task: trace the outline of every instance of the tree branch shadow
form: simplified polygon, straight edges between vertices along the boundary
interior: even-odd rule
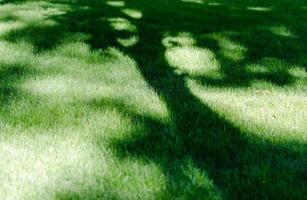
[[[287,69],[283,69],[265,74],[251,74],[244,67],[249,63],[253,63],[268,56],[278,59],[284,59],[289,63],[294,63],[306,67],[306,61],[302,56],[307,46],[299,43],[306,40],[304,32],[295,25],[285,24],[296,31],[297,38],[290,40],[276,36],[268,32],[258,34],[266,41],[272,40],[276,43],[282,43],[270,48],[264,43],[253,43],[253,36],[248,35],[247,29],[254,29],[255,24],[261,24],[266,27],[282,24],[284,19],[278,19],[278,8],[273,8],[268,14],[256,13],[245,9],[249,5],[240,1],[236,1],[242,8],[238,10],[231,10],[226,2],[220,7],[192,6],[180,1],[158,1],[145,3],[127,0],[124,8],[138,9],[143,15],[141,19],[128,19],[137,26],[139,41],[135,46],[128,48],[121,47],[115,39],[119,37],[128,37],[134,34],[128,31],[115,30],[105,18],[128,18],[123,13],[120,8],[107,6],[104,1],[82,2],[70,3],[73,9],[65,14],[51,18],[58,22],[57,30],[64,30],[68,33],[82,32],[90,36],[86,42],[94,49],[103,49],[110,46],[115,46],[135,60],[143,77],[152,88],[164,99],[171,114],[171,123],[166,125],[148,116],[139,115],[128,109],[126,105],[113,99],[102,99],[97,102],[86,102],[95,105],[98,110],[111,105],[123,113],[127,113],[143,126],[143,134],[136,137],[111,142],[120,158],[133,157],[153,162],[160,166],[167,179],[167,188],[165,192],[160,198],[181,197],[188,199],[197,199],[216,198],[205,186],[195,185],[185,174],[183,169],[190,161],[210,178],[218,188],[213,190],[213,194],[221,192],[222,198],[231,199],[297,199],[306,196],[306,183],[307,149],[306,144],[287,143],[281,144],[276,144],[245,132],[223,118],[193,95],[186,85],[186,78],[192,78],[185,74],[177,75],[173,68],[165,58],[166,48],[161,44],[165,33],[175,35],[181,32],[188,32],[196,36],[198,46],[209,48],[216,54],[225,76],[223,80],[217,80],[200,77],[193,77],[205,85],[210,85],[218,88],[223,87],[247,87],[255,80],[265,80],[280,86],[287,86],[293,83],[294,79]],[[240,62],[232,61],[219,52],[220,48],[217,41],[202,37],[202,35],[217,32],[237,32],[233,35],[229,34],[229,38],[238,40],[248,49],[244,59]],[[60,43],[61,36],[48,43],[34,43],[40,50],[46,50]],[[24,29],[20,29],[18,36],[23,37]],[[189,184],[192,190],[184,190]],[[278,51],[279,47],[285,48],[282,52]],[[301,19],[298,14],[292,17]],[[292,50],[292,54],[288,55],[288,50]],[[43,31],[39,34],[43,35],[47,32]],[[80,8],[87,5],[87,9]],[[298,23],[304,24],[300,19]],[[260,52],[263,47],[265,51]]]

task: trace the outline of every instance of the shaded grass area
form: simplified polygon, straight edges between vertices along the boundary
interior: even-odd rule
[[[225,199],[306,199],[306,131],[307,107],[306,38],[307,4],[303,1],[247,1],[157,0],[153,2],[138,0],[114,1],[76,1],[52,0],[32,2],[24,1],[2,1],[0,18],[1,58],[1,156],[0,170],[5,183],[0,190],[1,197],[15,199]]]

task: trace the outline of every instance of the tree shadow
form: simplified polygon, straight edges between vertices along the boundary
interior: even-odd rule
[[[28,71],[28,69],[27,71],[28,66],[12,65],[4,64],[0,64],[0,107],[2,108],[10,104],[11,101],[14,97],[14,99],[18,98],[19,91],[18,90],[15,85]]]
[[[303,56],[307,46],[302,42],[307,40],[305,35],[306,31],[302,26],[307,24],[302,20],[306,17],[306,13],[296,11],[298,6],[284,1],[280,4],[276,1],[269,3],[254,3],[242,1],[222,1],[214,6],[190,3],[182,1],[166,1],[159,0],[152,2],[126,0],[124,7],[116,7],[108,6],[105,1],[84,1],[68,3],[72,9],[66,13],[52,18],[58,23],[57,30],[65,30],[67,34],[72,33],[84,33],[90,36],[86,41],[94,49],[103,49],[110,46],[115,46],[135,60],[143,76],[148,83],[165,101],[171,116],[171,122],[167,125],[148,116],[139,115],[130,110],[124,103],[113,100],[103,99],[87,103],[92,104],[98,109],[102,109],[108,106],[112,106],[123,113],[129,113],[137,122],[142,124],[142,135],[135,133],[136,137],[113,141],[111,145],[116,147],[117,155],[122,158],[132,156],[149,162],[153,162],[160,166],[167,179],[167,189],[159,198],[164,199],[178,197],[186,199],[215,199],[221,194],[221,198],[230,199],[300,199],[306,197],[306,168],[307,164],[306,157],[307,149],[306,144],[300,144],[288,142],[281,144],[276,144],[241,130],[218,114],[192,94],[186,83],[186,78],[195,78],[202,84],[217,87],[248,87],[254,80],[264,80],[279,86],[290,86],[295,80],[288,70],[283,68],[263,74],[249,72],[245,66],[251,63],[255,63],[267,57],[306,67],[306,60]],[[175,36],[182,32],[189,32],[195,39],[198,47],[207,48],[214,52],[221,65],[221,70],[224,76],[222,80],[217,80],[202,76],[194,77],[187,74],[176,74],[174,69],[165,58],[166,47],[161,43],[166,34]],[[223,54],[218,40],[205,36],[211,33],[221,33],[229,38],[243,45],[246,49],[243,60],[233,60]],[[195,184],[185,173],[183,169],[190,160],[195,168],[199,169],[209,177],[218,188],[208,192],[208,187]],[[126,29],[114,28],[109,19],[115,19],[121,18],[128,19],[137,28],[136,32]],[[290,38],[274,34],[267,29],[276,26],[286,26],[296,34],[295,38]],[[120,46],[116,38],[128,38],[136,34],[140,40],[133,46],[128,48]],[[52,39],[51,43],[39,42],[33,44],[42,50],[51,48],[61,43],[60,37]],[[142,19],[137,19],[124,15],[123,8],[135,9],[142,13]],[[19,29],[17,35],[22,38],[25,29]],[[269,8],[268,12],[259,12],[259,8]],[[285,11],[290,13],[282,17],[280,13]],[[125,21],[120,19],[119,24],[125,25]],[[37,32],[43,36],[46,32]],[[297,24],[290,24],[296,20]],[[12,36],[6,38],[11,41]],[[286,21],[290,16],[292,20]]]

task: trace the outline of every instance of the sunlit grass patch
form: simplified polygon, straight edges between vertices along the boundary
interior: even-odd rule
[[[191,3],[202,4],[205,2],[202,0],[182,0],[182,2]]]
[[[159,167],[152,163],[146,163],[138,160],[128,159],[121,160],[117,160],[111,161],[110,170],[108,175],[106,178],[107,186],[109,189],[109,198],[114,197],[114,196],[120,199],[150,199],[155,198],[165,191],[166,184],[165,177]],[[134,173],[137,171],[139,173]],[[108,198],[108,196],[105,197]]]
[[[175,68],[176,73],[180,74],[184,74],[186,73],[193,76],[197,75],[201,76],[201,75],[210,77],[218,77],[220,70],[220,63],[216,60],[215,56],[209,49],[201,48],[195,46],[195,41],[192,36],[188,33],[182,33],[175,37],[165,37],[162,41],[163,44],[167,49],[165,53],[165,57],[168,62],[171,66]]]
[[[12,20],[9,21],[16,21],[18,20],[28,22],[35,20],[44,18],[44,10],[39,4],[35,3],[23,3],[25,4],[16,5],[12,4],[8,4],[0,7],[1,14],[0,15],[0,19],[3,18],[9,18],[9,16]]]
[[[8,22],[1,22],[0,25],[0,37],[2,37],[6,35],[8,33],[13,29],[18,29],[24,27],[24,24],[22,22],[10,21]]]
[[[133,46],[138,43],[139,39],[137,36],[131,36],[133,37],[125,38],[119,38],[117,39],[118,43],[119,43],[123,46],[125,47],[129,47]]]
[[[2,130],[2,134],[7,135],[6,131],[15,132],[19,132],[14,135],[14,139],[8,136],[6,140],[1,139],[0,149],[1,159],[0,163],[1,175],[1,179],[6,182],[7,187],[1,187],[0,192],[0,197],[4,199],[26,199],[30,198],[35,199],[54,199],[57,192],[64,191],[79,191],[84,187],[96,187],[98,178],[104,175],[106,168],[106,164],[102,154],[98,154],[94,147],[77,137],[71,138],[71,134],[74,134],[72,129],[62,130],[66,136],[59,136],[49,131],[41,129],[24,130],[12,129],[8,128],[7,130]],[[32,131],[36,136],[31,136]],[[59,130],[55,133],[59,134]],[[39,131],[41,134],[37,135]]]
[[[163,38],[162,42],[165,47],[169,48],[179,46],[189,46],[191,47],[196,45],[196,41],[190,33],[186,32],[181,32],[183,33],[180,33],[176,36],[170,36],[166,34],[165,38]]]
[[[32,45],[28,43],[21,42],[17,44],[12,43],[3,41],[0,41],[0,51],[1,57],[0,62],[2,65],[19,64],[24,65],[29,64],[31,65],[34,60],[34,56],[33,52],[34,50]],[[22,52],[21,50],[22,48]]]
[[[303,84],[307,82],[307,72],[304,68],[297,66],[295,66],[289,69],[289,73],[294,77],[302,81],[302,85]]]
[[[216,200],[221,200],[222,198],[220,191],[215,186],[215,185],[211,179],[209,178],[207,173],[199,169],[191,159],[187,158],[183,161],[183,165],[181,166],[182,174],[185,177],[182,179],[187,179],[187,185],[184,186],[180,188],[179,193],[177,194],[179,198],[188,199],[196,197],[196,198],[200,198]]]
[[[125,3],[124,1],[114,1],[110,0],[112,1],[107,1],[106,4],[110,6],[117,7],[122,7],[126,4]]]
[[[192,75],[217,76],[219,75],[220,65],[213,54],[212,54],[210,50],[193,47],[175,47],[168,50],[167,50],[165,55],[167,60],[168,60],[169,64],[175,67],[177,73],[187,73]]]
[[[133,9],[123,9],[122,12],[129,16],[129,17],[137,19],[141,19],[142,17],[142,13],[140,11]]]
[[[273,26],[275,27],[271,27],[270,29],[272,33],[277,35],[280,36],[287,37],[291,38],[296,37],[295,34],[285,27],[283,26]]]
[[[268,7],[247,7],[246,9],[248,10],[260,12],[270,12],[272,9]]]
[[[51,4],[50,2],[46,1],[36,1],[38,2],[30,1],[24,1],[23,3],[15,4],[12,3],[4,5],[0,7],[0,19],[2,18],[11,19],[9,20],[4,20],[7,21],[15,21],[24,22],[28,23],[37,22],[40,20],[47,20],[48,16],[57,15],[59,15],[65,13],[69,8],[70,7],[64,4]]]
[[[246,47],[243,46],[237,42],[231,40],[222,34],[214,34],[206,36],[205,36],[213,39],[216,41],[220,49],[219,53],[226,58],[235,61],[239,61],[244,59],[247,51]]]
[[[115,29],[113,30],[122,31],[137,32],[137,27],[134,25],[128,20],[124,18],[108,18],[110,19],[106,19],[110,22],[110,25]]]
[[[44,127],[38,128],[19,129],[15,127],[6,126],[6,128],[2,128],[2,137],[0,141],[0,154],[2,159],[0,162],[1,176],[8,187],[1,187],[0,197],[4,198],[25,199],[29,198],[34,199],[55,199],[64,195],[63,199],[72,195],[81,198],[95,198],[99,196],[107,199],[116,196],[123,198],[138,198],[141,196],[149,199],[153,197],[164,189],[164,178],[159,169],[154,165],[150,165],[134,160],[129,160],[121,161],[113,157],[111,152],[100,146],[98,140],[107,140],[108,135],[114,131],[115,126],[114,122],[119,123],[118,119],[110,123],[114,115],[106,115],[104,119],[100,118],[105,114],[101,113],[95,116],[101,119],[100,124],[92,115],[86,126],[70,126],[54,128],[48,130]],[[119,129],[113,137],[121,137]],[[107,126],[101,126],[102,123],[109,123]],[[127,134],[128,129],[125,128],[123,133]],[[127,126],[124,122],[120,125]],[[100,143],[105,145],[106,141]],[[134,171],[138,171],[137,175]],[[145,191],[141,193],[138,191]]]
[[[191,89],[191,91],[205,103],[236,126],[249,133],[254,134],[260,137],[265,138],[274,142],[286,142],[291,140],[300,143],[306,143],[307,138],[306,135],[307,127],[305,122],[307,119],[307,97],[303,90],[293,91],[289,91],[276,88],[260,89],[216,89],[208,87],[203,87],[198,85],[192,81],[188,81],[187,83]]]
[[[221,6],[222,4],[218,2],[208,2],[208,5],[211,6]]]

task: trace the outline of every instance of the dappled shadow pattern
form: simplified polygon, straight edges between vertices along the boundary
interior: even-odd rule
[[[150,2],[127,0],[122,7],[112,6],[103,1],[81,1],[70,3],[61,0],[56,3],[70,4],[71,9],[66,13],[51,18],[58,23],[52,27],[26,27],[9,34],[5,38],[13,43],[16,38],[28,40],[30,34],[23,34],[29,31],[38,35],[36,39],[30,39],[39,51],[49,49],[61,44],[61,37],[52,39],[51,43],[41,42],[40,37],[46,37],[54,31],[63,31],[67,36],[71,33],[82,33],[87,35],[87,42],[94,49],[102,49],[112,46],[119,48],[136,61],[143,76],[152,88],[164,99],[171,114],[171,121],[168,125],[148,116],[139,115],[130,110],[125,104],[112,99],[100,99],[88,103],[99,109],[111,106],[121,112],[127,113],[143,126],[143,135],[119,141],[113,141],[111,145],[115,148],[119,157],[133,156],[159,165],[167,178],[167,192],[158,198],[168,199],[170,194],[177,195],[187,199],[219,198],[210,193],[204,185],[193,185],[193,181],[188,178],[182,169],[190,159],[196,167],[206,173],[217,187],[214,193],[220,193],[222,198],[229,199],[297,199],[306,196],[306,165],[307,145],[287,142],[280,144],[274,144],[267,140],[244,132],[219,115],[192,94],[186,84],[186,78],[196,79],[200,84],[216,87],[249,87],[253,81],[263,80],[279,86],[288,86],[295,83],[295,79],[288,69],[278,68],[264,73],[251,72],[246,69],[247,65],[260,63],[268,58],[291,66],[296,65],[306,68],[307,61],[305,55],[307,49],[306,24],[307,13],[300,10],[301,4],[293,4],[289,1],[256,1],[222,1],[213,5],[183,1],[171,1],[159,0]],[[165,57],[166,48],[161,42],[167,35],[175,37],[181,32],[188,32],[193,36],[199,48],[207,48],[214,52],[221,67],[222,78],[218,79],[185,73],[177,74]],[[242,58],[234,59],[223,52],[223,47],[214,34],[220,34],[243,46],[245,50]],[[137,43],[130,47],[124,47],[118,44],[117,38],[128,38],[135,35],[139,38]],[[293,31],[293,37],[275,34],[269,29],[275,26],[283,26]],[[139,19],[127,16],[122,10],[124,8],[137,9],[143,16]],[[130,29],[123,19],[127,19],[135,28]],[[60,194],[66,198],[78,198],[71,194]],[[114,21],[123,26],[111,26]],[[185,192],[187,185],[192,188]],[[180,46],[174,42],[173,46]]]

